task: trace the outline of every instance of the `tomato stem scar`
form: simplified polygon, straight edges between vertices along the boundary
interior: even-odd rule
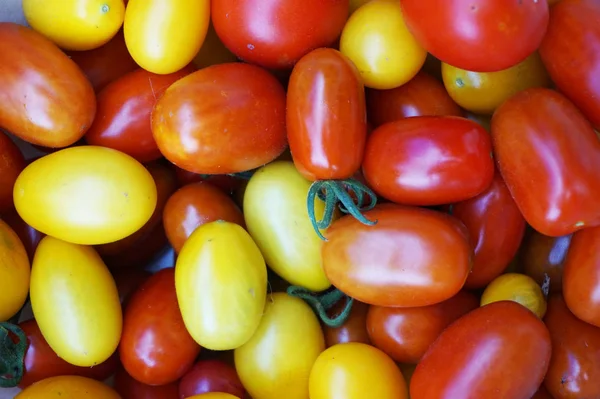
[[[338,289],[334,288],[320,293],[316,293],[299,286],[290,286],[287,290],[287,294],[302,299],[309,304],[323,323],[328,327],[337,328],[344,324],[351,312],[354,300]],[[344,307],[340,313],[334,317],[330,317],[327,312],[330,309],[343,298],[346,298],[346,302]]]
[[[27,348],[27,339],[25,334],[21,328],[13,323],[3,322],[0,325],[0,387],[5,388],[9,388],[17,386],[23,377],[24,371],[24,359]],[[9,333],[15,334],[19,341],[15,342]]]
[[[110,9],[110,8],[107,4],[103,4],[105,5],[102,5],[101,10],[103,13],[107,13]]]

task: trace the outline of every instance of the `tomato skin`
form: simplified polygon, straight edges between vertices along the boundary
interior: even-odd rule
[[[30,264],[27,253],[19,237],[10,226],[0,219],[0,289],[4,298],[0,304],[0,321],[6,321],[18,312],[26,301],[30,284]]]
[[[80,376],[58,376],[46,379],[34,384],[18,394],[14,399],[121,399],[121,397],[110,387],[98,381]]]
[[[65,147],[79,140],[91,125],[95,115],[96,103],[93,89],[79,68],[51,42],[40,34],[26,27],[8,22],[1,22],[0,27],[0,85],[3,89],[0,93],[0,126],[26,141],[31,143],[48,147]]]
[[[349,59],[337,50],[326,48],[320,48],[312,51],[300,59],[293,69],[287,89],[287,137],[296,168],[308,180],[348,179],[360,168],[367,134],[365,97],[363,84],[357,69]]]
[[[287,0],[277,0],[257,3],[250,0],[212,0],[211,5],[211,18],[218,36],[230,51],[247,62],[273,69],[282,69],[289,68],[304,55],[317,48],[331,46],[339,36],[348,16],[349,0],[308,0],[300,3]]]
[[[597,205],[597,199],[600,195],[600,187],[597,183],[597,172],[600,168],[600,143],[589,123],[569,100],[557,92],[542,88],[534,88],[520,92],[504,103],[495,113],[492,119],[492,138],[498,167],[516,203],[527,222],[537,231],[548,236],[559,236],[569,234],[588,226],[600,224],[600,209]],[[527,174],[516,172],[528,170]]]
[[[388,199],[397,203],[423,206],[445,204],[469,199],[481,193],[491,184],[494,174],[494,164],[491,158],[491,142],[488,133],[478,124],[465,118],[446,116],[423,116],[403,119],[381,126],[373,131],[368,138],[363,163],[363,174],[369,185],[375,192]]]
[[[369,305],[363,303],[355,300],[352,307],[351,312],[348,318],[342,326],[335,328],[324,325],[322,326],[327,348],[337,344],[352,342],[358,342],[367,344],[371,344],[367,329],[367,313],[369,309]],[[329,311],[330,315],[334,316],[338,314],[346,303],[345,301],[341,301]]]
[[[36,230],[23,221],[16,211],[13,210],[9,212],[1,214],[0,216],[3,221],[10,226],[19,237],[28,255],[29,261],[32,263],[35,251],[40,241],[45,235]]]
[[[218,360],[202,360],[197,363],[184,375],[179,384],[179,399],[185,399],[197,395],[212,392],[219,392],[228,393],[238,398],[244,398],[245,390],[234,368],[226,363]]]
[[[561,293],[563,288],[562,285],[564,264],[572,238],[572,234],[558,237],[549,237],[532,230],[526,237],[523,243],[520,256],[520,262],[523,266],[524,272],[535,280],[538,284],[542,285],[547,275],[550,279],[550,292],[555,293]]]
[[[114,382],[114,389],[121,395],[121,399],[178,399],[178,383],[174,382],[169,384],[158,386],[152,386],[144,384],[131,377],[123,367],[119,367],[115,375]]]
[[[17,146],[7,135],[0,131],[0,214],[9,211],[13,205],[13,188],[19,174],[25,168],[26,164],[24,157],[20,150]]]
[[[543,322],[523,306],[511,301],[504,301],[490,304],[472,311],[449,326],[431,346],[417,366],[411,380],[410,393],[412,399],[447,398],[451,397],[472,398],[502,398],[529,399],[535,393],[542,382],[550,361],[551,351],[550,336]]]

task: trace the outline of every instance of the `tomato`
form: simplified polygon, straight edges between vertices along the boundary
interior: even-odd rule
[[[116,149],[129,155],[141,162],[146,162],[163,157],[152,135],[151,124],[151,112],[157,100],[171,84],[194,71],[195,67],[189,66],[180,71],[166,75],[157,75],[141,69],[129,73],[112,82],[97,95],[97,117],[85,136],[86,143]]]
[[[210,23],[207,32],[206,37],[200,50],[193,60],[193,64],[199,69],[201,69],[213,65],[232,62],[236,62],[238,60],[236,56],[229,51],[221,41],[216,32],[212,23]]]
[[[500,174],[496,173],[490,186],[478,196],[455,204],[451,207],[453,215],[464,223],[468,230],[474,247],[474,256],[473,266],[465,285],[469,288],[482,288],[504,271],[517,253],[523,238],[525,230],[525,221],[513,199]]]
[[[540,286],[530,277],[526,275],[518,273],[506,273],[494,279],[485,289],[481,298],[481,306],[500,301],[514,301],[527,308],[542,319],[547,309],[545,296]]]
[[[121,399],[119,395],[112,389],[108,386],[98,381],[80,376],[58,376],[45,379],[29,387],[17,395],[14,399]]]
[[[415,39],[406,26],[399,2],[395,0],[374,0],[367,3],[354,12],[348,20],[343,30],[340,41],[340,50],[356,64],[366,87],[377,89],[391,89],[401,86],[409,81],[419,72],[425,61],[427,53]]]
[[[564,262],[569,248],[572,237],[572,234],[558,237],[549,237],[532,230],[526,237],[522,245],[519,258],[520,263],[523,265],[524,272],[535,280],[538,284],[542,285],[547,276],[550,279],[549,284],[550,292],[555,293],[562,292],[562,286]]]
[[[64,49],[81,51],[94,49],[103,45],[113,38],[123,24],[125,9],[123,0],[23,0],[22,5],[26,20],[31,27],[51,40],[60,47]]]
[[[13,229],[21,241],[28,255],[30,262],[33,261],[34,254],[38,244],[44,235],[24,222],[15,210],[10,211],[1,215],[1,219]]]
[[[114,382],[114,389],[120,394],[122,399],[179,399],[178,390],[178,383],[174,382],[170,384],[158,386],[152,386],[144,384],[134,379],[126,372],[124,368],[120,367],[115,375]]]
[[[408,399],[408,391],[403,375],[394,362],[383,352],[371,346],[361,343],[346,343],[333,346],[322,353],[317,359],[310,374],[309,383],[310,399],[333,399],[343,397],[347,399],[359,399],[370,397],[381,399]]]
[[[130,0],[127,6],[124,21],[124,35],[128,50],[135,61],[143,68],[150,72],[158,74],[169,74],[178,71],[191,62],[199,51],[205,39],[210,19],[210,0]]]
[[[169,161],[188,171],[204,174],[227,174],[250,170],[270,162],[283,152],[287,144],[285,128],[285,93],[280,83],[266,71],[258,67],[241,63],[227,63],[205,68],[185,77],[169,87],[157,103],[152,114],[152,130],[159,149]]]
[[[112,355],[118,345],[122,330],[122,315],[117,288],[111,275],[99,256],[93,248],[69,243],[47,236],[41,240],[36,252],[31,271],[30,298],[34,316],[44,337],[54,352],[61,358],[71,364],[83,367],[89,367],[102,363]]]
[[[450,299],[430,306],[417,307],[394,308],[375,306],[370,307],[367,318],[367,328],[369,336],[374,345],[383,351],[397,362],[414,364],[418,363],[427,350],[447,326],[456,320],[479,306],[479,300],[475,295],[466,291],[461,291]]]
[[[10,226],[0,219],[0,292],[2,292],[3,298],[0,304],[0,322],[8,320],[19,311],[25,302],[29,291],[30,275],[30,264],[27,253],[19,237]]]
[[[14,189],[15,208],[24,221],[40,232],[74,243],[90,245],[102,244],[116,241],[128,236],[142,227],[153,214],[157,201],[157,190],[151,175],[143,166],[132,158],[118,151],[106,148],[93,146],[82,146],[65,149],[46,156],[35,161],[25,168],[16,181]]]
[[[551,352],[550,336],[543,322],[523,306],[511,301],[504,301],[490,304],[477,309],[459,319],[448,327],[431,346],[417,367],[411,381],[410,394],[412,399],[422,399],[450,397],[473,398],[501,398],[530,399],[541,384],[549,364]]]
[[[367,318],[368,305],[355,300],[349,316],[342,326],[335,328],[324,325],[322,326],[326,343],[326,347],[330,347],[337,344],[352,342],[357,342],[370,344],[370,339],[367,330],[366,322]],[[328,312],[332,317],[336,315],[341,311],[345,305],[345,301],[341,301]]]
[[[592,123],[596,129],[600,129],[600,86],[596,78],[600,65],[598,54],[600,50],[600,27],[597,22],[600,17],[600,4],[594,0],[563,0],[551,8],[550,21],[539,51],[550,76],[562,94],[566,95],[583,113]]]
[[[498,167],[511,193],[527,222],[537,231],[547,236],[557,236],[569,234],[577,230],[600,223],[600,209],[597,205],[597,199],[600,195],[600,187],[597,183],[597,172],[600,168],[600,142],[588,122],[570,101],[557,92],[542,88],[534,88],[520,92],[504,103],[495,113],[492,119],[492,138]]]
[[[94,119],[96,106],[94,93],[92,87],[76,64],[72,61],[52,43],[40,34],[23,26],[7,22],[0,22],[0,29],[0,98],[0,126],[26,141],[48,147],[65,147],[79,140],[85,133]]]
[[[252,337],[260,322],[265,302],[267,279],[266,266],[262,254],[248,233],[239,225],[224,221],[215,221],[203,225],[197,228],[185,243],[177,259],[175,273],[177,297],[185,325],[195,341],[203,347],[213,350],[225,350],[234,349],[244,344]]]
[[[491,184],[494,174],[494,164],[491,158],[491,142],[488,133],[478,124],[465,118],[446,116],[423,116],[403,119],[381,126],[372,132],[367,142],[363,164],[363,174],[369,185],[377,193],[394,202],[410,205],[439,205],[469,199],[481,193]]]
[[[375,128],[387,123],[410,117],[421,116],[462,116],[462,111],[450,97],[441,83],[431,75],[424,71],[420,71],[416,76],[400,87],[389,90],[378,90],[372,89],[367,91],[367,103],[369,120]]]
[[[445,87],[451,98],[459,105],[468,111],[480,114],[490,115],[505,101],[520,91],[533,87],[546,87],[550,86],[550,80],[538,53],[534,52],[523,61],[507,69],[495,72],[474,72],[455,67],[446,63],[442,63],[442,74]]]
[[[307,0],[300,2],[285,0],[256,1],[248,0],[211,0],[211,16],[216,32],[227,48],[240,58],[251,63],[274,69],[283,69],[292,67],[300,58],[314,49],[329,46],[337,40],[347,18],[349,9],[349,0]]]
[[[179,384],[179,398],[183,399],[191,397],[195,395],[212,392],[219,392],[228,393],[237,398],[244,398],[245,390],[234,368],[228,364],[218,360],[201,360],[190,369],[181,380]]]
[[[284,293],[274,293],[269,295],[259,327],[249,341],[234,351],[235,366],[241,381],[251,397],[263,399],[307,399],[309,387],[307,383],[311,369],[318,356],[326,348],[319,321],[309,306],[299,298],[289,296]]]
[[[21,171],[25,168],[26,164],[25,160],[20,150],[14,142],[6,135],[0,131],[0,214],[9,211],[13,205],[13,188],[16,180]]]
[[[111,271],[119,294],[119,299],[123,307],[127,304],[130,298],[138,289],[151,275],[148,271],[132,268],[130,269],[122,269]]]
[[[144,267],[156,257],[160,255],[161,251],[166,250],[168,246],[168,240],[165,233],[162,222],[151,230],[144,234],[125,248],[120,252],[102,257],[107,266],[113,269]]]
[[[600,328],[588,324],[580,320],[571,313],[560,295],[555,295],[548,300],[548,310],[544,320],[550,332],[552,343],[552,356],[544,384],[547,389],[554,399],[590,399],[600,397],[600,386],[597,382],[600,378]]]
[[[269,164],[256,171],[249,181],[244,194],[243,203],[244,217],[248,231],[260,249],[269,267],[280,276],[294,285],[298,285],[314,291],[323,291],[331,285],[323,270],[321,255],[322,242],[315,232],[308,217],[306,200],[311,183],[300,174],[291,162],[280,161]],[[316,200],[315,205],[316,213],[320,215],[324,212],[324,203]]]

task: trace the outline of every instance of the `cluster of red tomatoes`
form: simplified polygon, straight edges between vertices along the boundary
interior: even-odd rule
[[[600,150],[600,22],[600,0],[23,0],[23,13],[30,27],[0,21],[0,125],[9,135],[0,132],[0,387],[22,387],[18,399],[232,399],[600,399]],[[169,247],[176,257],[158,272],[157,262]],[[34,319],[21,315],[25,303],[30,303]]]

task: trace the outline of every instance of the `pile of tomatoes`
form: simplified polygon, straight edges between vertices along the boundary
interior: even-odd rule
[[[0,386],[21,388],[18,399],[140,399],[444,399],[600,399],[600,206],[600,79],[600,0],[22,0],[27,26],[0,22],[0,128],[0,209]],[[157,270],[156,263],[170,249],[175,262]],[[28,303],[35,318],[28,320],[20,313]]]

